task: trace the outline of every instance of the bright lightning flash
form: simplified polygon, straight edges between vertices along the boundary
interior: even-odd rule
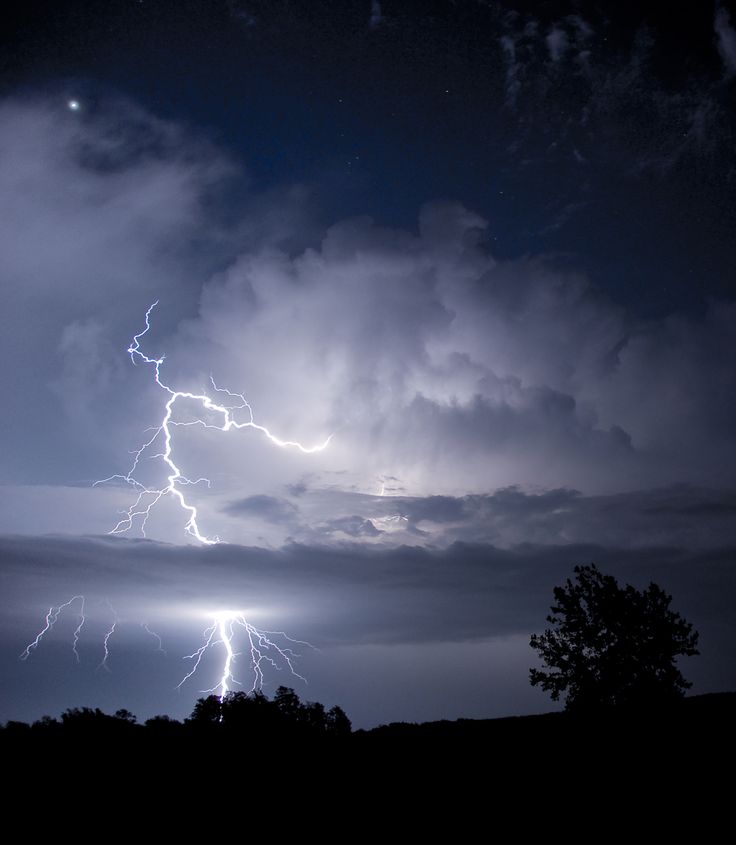
[[[145,328],[134,337],[127,351],[134,365],[138,360],[154,368],[156,384],[169,395],[162,420],[149,440],[132,453],[134,457],[131,467],[125,475],[117,474],[97,482],[95,484],[121,479],[137,491],[137,498],[128,510],[123,512],[123,517],[109,533],[114,534],[124,533],[132,528],[136,520],[140,521],[141,530],[144,536],[146,524],[154,507],[166,496],[174,497],[188,516],[184,529],[203,544],[212,545],[220,542],[218,537],[207,537],[201,533],[197,519],[197,508],[186,499],[181,487],[202,483],[211,484],[208,478],[190,479],[183,475],[172,454],[172,428],[176,426],[189,426],[196,425],[225,432],[235,429],[251,428],[260,432],[273,444],[279,447],[296,449],[307,455],[324,450],[332,438],[332,434],[321,444],[307,447],[296,441],[285,441],[275,436],[265,427],[254,421],[252,408],[243,395],[218,387],[211,377],[213,391],[238,401],[234,404],[217,404],[208,394],[174,390],[161,380],[161,367],[166,357],[152,358],[141,352],[140,339],[150,330],[150,314],[159,302],[155,301],[148,309],[145,316]],[[161,488],[148,487],[135,478],[140,461],[145,457],[161,460],[167,468],[167,483]],[[178,400],[189,400],[200,404],[203,410],[221,416],[222,424],[216,425],[199,418],[184,423],[173,419],[174,407]],[[243,421],[237,421],[234,415],[236,411],[245,411],[248,417]],[[156,454],[147,453],[157,442],[161,444]]]
[[[222,645],[225,653],[221,676],[217,685],[202,692],[218,695],[222,699],[231,689],[233,685],[242,686],[233,673],[233,666],[242,652],[235,651],[234,640],[237,633],[236,628],[241,628],[245,633],[242,638],[245,651],[248,655],[253,677],[251,692],[261,688],[264,680],[263,664],[269,664],[278,671],[287,667],[291,674],[306,683],[306,679],[295,670],[293,660],[299,656],[290,646],[299,645],[315,648],[307,642],[293,639],[284,633],[260,630],[247,621],[241,612],[233,611],[221,611],[212,615],[213,623],[203,631],[203,645],[183,659],[195,660],[193,666],[178,685],[177,690],[181,688],[185,682],[195,674],[205,653],[218,645]]]

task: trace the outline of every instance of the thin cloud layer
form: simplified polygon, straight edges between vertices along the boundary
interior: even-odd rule
[[[652,490],[589,496],[564,487],[540,492],[524,492],[518,487],[502,488],[489,495],[407,497],[401,495],[381,496],[315,488],[271,512],[271,542],[276,545],[288,539],[305,543],[344,542],[359,536],[377,546],[417,545],[437,549],[459,542],[491,543],[506,550],[524,542],[545,545],[600,544],[620,548],[641,548],[670,545],[689,549],[715,549],[736,544],[736,498],[733,492],[678,485]],[[249,518],[249,512],[236,503],[224,511],[241,521]],[[239,536],[238,525],[232,524],[227,533]]]
[[[154,542],[96,538],[22,537],[0,537],[2,556],[1,576],[5,585],[2,613],[5,638],[20,637],[17,626],[30,630],[51,604],[56,605],[76,594],[85,594],[91,602],[109,600],[123,620],[145,619],[188,631],[200,627],[208,612],[223,607],[242,607],[258,619],[285,626],[324,645],[466,641],[523,634],[542,628],[554,585],[569,576],[574,565],[597,562],[601,568],[640,586],[654,579],[677,595],[677,606],[693,614],[698,625],[732,630],[733,579],[724,576],[733,567],[734,547],[723,547],[706,551],[659,546],[629,549],[590,543],[570,543],[563,546],[523,543],[504,549],[481,543],[455,543],[443,550],[405,546],[383,549],[352,541],[341,546],[290,544],[276,551],[228,545],[183,548]]]

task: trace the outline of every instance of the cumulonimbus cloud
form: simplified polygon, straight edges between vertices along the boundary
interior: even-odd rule
[[[4,237],[4,313],[5,375],[24,414],[13,415],[7,437],[18,463],[8,480],[92,480],[123,469],[128,453],[161,410],[161,396],[144,367],[131,367],[124,350],[151,300],[161,298],[147,342],[154,354],[166,353],[166,379],[182,390],[217,382],[246,394],[258,419],[284,438],[317,443],[333,432],[330,448],[317,456],[294,455],[261,442],[252,431],[222,438],[180,434],[179,451],[194,476],[213,474],[210,515],[214,519],[259,519],[257,495],[295,502],[289,490],[341,490],[347,494],[376,494],[391,476],[390,495],[463,498],[517,485],[526,490],[573,488],[587,495],[620,493],[682,483],[726,486],[735,457],[736,304],[711,301],[703,315],[644,320],[620,307],[579,273],[561,269],[545,255],[500,261],[488,247],[485,219],[456,201],[436,201],[421,208],[416,231],[385,228],[365,216],[335,223],[318,237],[300,230],[302,193],[282,192],[278,224],[268,224],[275,199],[251,197],[237,220],[225,222],[226,197],[217,191],[238,179],[238,168],[215,147],[130,105],[110,114],[82,116],[40,100],[3,105],[0,178],[11,207]],[[300,500],[298,521],[286,510],[260,507],[262,523],[290,522],[295,534],[309,527],[376,540],[389,526],[359,521],[377,516],[348,506],[330,517]]]

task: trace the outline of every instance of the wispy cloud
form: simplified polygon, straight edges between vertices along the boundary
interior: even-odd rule
[[[382,13],[381,5],[378,0],[371,0],[369,26],[372,30],[378,27],[384,22],[384,17]]]
[[[731,24],[731,20],[729,12],[724,7],[717,7],[714,19],[714,29],[717,41],[717,47],[723,63],[726,76],[730,77],[736,74],[736,31]]]

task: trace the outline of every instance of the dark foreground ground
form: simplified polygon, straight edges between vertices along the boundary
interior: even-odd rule
[[[87,819],[122,828],[141,821],[134,839],[165,824],[168,839],[184,833],[206,838],[229,838],[235,830],[270,834],[284,826],[296,831],[300,825],[329,827],[341,840],[358,841],[377,829],[393,839],[397,823],[414,838],[464,840],[480,825],[477,835],[497,839],[512,821],[516,826],[513,838],[536,834],[557,840],[574,831],[595,840],[626,830],[627,838],[661,839],[673,833],[708,841],[712,827],[734,820],[736,768],[736,692],[686,698],[671,708],[585,718],[559,713],[498,719],[390,725],[340,736],[281,735],[246,728],[224,729],[219,725],[158,725],[153,729],[120,722],[116,729],[32,730],[13,724],[0,732],[0,753],[6,778],[5,809],[37,824],[69,825]]]

